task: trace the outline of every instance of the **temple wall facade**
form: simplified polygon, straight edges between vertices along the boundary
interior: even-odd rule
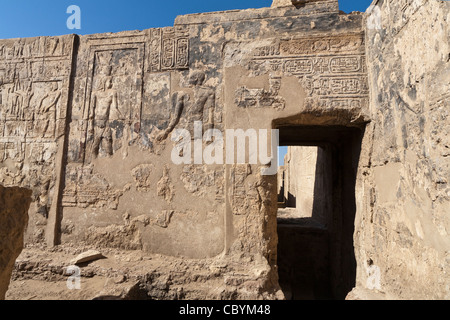
[[[236,292],[224,294],[207,288],[186,297],[283,298],[278,282],[277,249],[277,174],[266,174],[269,164],[259,161],[264,149],[270,154],[271,130],[278,129],[281,145],[318,147],[319,174],[313,194],[317,205],[300,197],[299,204],[307,204],[329,231],[327,235],[332,264],[338,265],[330,277],[335,296],[344,297],[354,286],[407,298],[419,296],[449,298],[448,278],[442,277],[448,267],[448,120],[449,64],[448,31],[449,5],[444,1],[375,1],[367,13],[340,13],[338,0],[278,1],[268,8],[177,16],[173,27],[103,34],[0,40],[0,184],[9,187],[24,187],[33,191],[25,243],[51,248],[55,246],[79,246],[134,251],[188,261],[192,265],[216,263],[214,281],[221,279]],[[257,134],[258,141],[248,137],[244,161],[227,157],[234,138],[218,140],[218,132],[226,136],[226,129]],[[205,155],[213,150],[215,162],[205,163]],[[409,292],[402,290],[402,283],[414,283]],[[203,135],[213,128],[214,140]],[[255,140],[258,147],[252,151],[249,147]],[[236,269],[243,273],[236,281]],[[168,293],[159,298],[175,297]],[[196,281],[186,276],[186,283]]]

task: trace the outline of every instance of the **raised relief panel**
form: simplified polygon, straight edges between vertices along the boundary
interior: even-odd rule
[[[174,38],[169,36],[168,38],[163,38],[162,43],[162,70],[169,70],[175,67],[175,40]]]
[[[308,95],[306,101],[307,105],[314,106],[358,107],[365,106],[368,98],[368,85],[365,55],[365,46],[364,35],[359,33],[334,36],[317,36],[305,38],[282,40],[274,40],[274,44],[254,49],[248,68],[254,76],[270,73],[273,74],[297,77],[303,85]],[[248,89],[244,87],[236,89],[236,104],[240,107],[253,107],[276,106],[276,110],[283,110],[283,97],[273,96],[277,91],[271,89],[269,93],[262,89]]]
[[[119,204],[120,198],[128,188],[127,185],[123,190],[112,188],[105,178],[99,174],[95,173],[92,166],[78,167],[69,166],[67,170],[66,177],[66,187],[64,191],[62,203],[64,207],[97,208],[107,208],[116,210]]]
[[[33,85],[33,91],[35,94],[31,100],[34,107],[34,119],[39,121],[34,121],[34,126],[32,132],[33,136],[37,138],[55,138],[57,135],[57,125],[63,123],[58,121],[66,112],[62,110],[61,103],[62,94],[61,89],[62,84],[57,81],[52,81],[48,82],[35,82]]]
[[[348,35],[323,37],[313,37],[300,39],[286,40],[282,40],[280,43],[280,47],[281,55],[304,55],[337,54],[349,52],[364,52],[365,43],[364,38],[361,34],[352,34]]]
[[[150,39],[150,67],[149,71],[152,72],[157,72],[161,70],[161,38],[162,30],[160,29],[149,29],[151,41]]]
[[[57,37],[4,40],[0,40],[0,161],[8,164],[0,167],[0,183],[4,185],[17,185],[32,189],[33,193],[33,203],[30,209],[30,222],[26,240],[36,242],[43,241],[45,222],[49,215],[49,211],[57,196],[58,189],[55,187],[59,180],[59,172],[55,171],[63,154],[58,154],[58,147],[62,146],[62,140],[65,130],[69,84],[69,77],[72,65],[71,58],[74,35]]]
[[[176,27],[172,27],[153,29],[149,30],[150,37],[149,72],[158,72],[172,70],[189,69],[189,37],[187,28],[180,26]]]
[[[223,195],[224,181],[223,177],[224,173],[223,169],[209,170],[208,171],[206,167],[193,165],[188,165],[183,168],[183,171],[180,178],[184,185],[185,190],[190,193],[198,197],[203,198],[215,193],[215,200],[219,202],[223,201]]]
[[[161,144],[166,141],[170,141],[170,135],[176,129],[187,129],[190,133],[190,137],[194,139],[194,123],[198,121],[203,123],[203,133],[207,130],[215,128],[216,94],[215,88],[205,85],[207,81],[205,72],[194,69],[185,80],[188,87],[173,93],[170,100],[166,97],[169,107],[170,113],[163,118],[161,112],[155,112],[154,120],[148,119],[148,114],[146,108],[146,118],[145,129],[142,135],[147,135],[146,145],[152,146],[155,144]],[[169,95],[168,91],[164,89],[161,93]],[[167,105],[163,107],[167,108]]]
[[[330,63],[330,71],[333,73],[350,73],[357,72],[361,71],[362,62],[362,58],[357,56],[352,56],[348,57],[337,57],[331,58]]]
[[[90,42],[94,43],[90,47],[90,59],[87,80],[87,87],[84,110],[82,112],[82,120],[78,131],[81,136],[78,142],[73,141],[76,137],[71,137],[70,147],[77,146],[77,150],[69,150],[71,154],[76,155],[74,161],[88,163],[99,157],[110,157],[119,150],[128,146],[137,138],[141,124],[142,90],[145,47],[145,43],[132,43],[133,37],[124,39],[107,39],[111,41],[93,38]],[[123,40],[119,43],[114,45],[114,41]],[[128,40],[129,44],[123,43]]]
[[[3,58],[0,64],[0,99],[1,133],[0,138],[1,142],[6,142],[12,139],[24,145],[16,150],[30,149],[33,144],[48,143],[56,144],[56,140],[64,130],[66,114],[66,105],[68,94],[68,84],[71,65],[70,57],[73,40],[73,36],[65,36],[61,37],[21,39],[15,40],[4,40],[0,42],[0,54]],[[54,160],[52,157],[47,159],[51,164]],[[18,158],[16,154],[14,158],[24,159],[23,155]],[[10,156],[4,153],[4,160]]]
[[[154,185],[154,181],[151,180],[151,174],[154,168],[154,165],[150,164],[143,164],[136,167],[131,171],[131,175],[133,176],[135,183],[136,190],[140,192],[148,192]]]
[[[66,58],[71,54],[72,46],[72,36],[64,36],[60,37],[43,37],[5,41],[0,44],[0,59],[10,62],[17,62],[31,59],[32,62],[36,58]]]
[[[187,38],[179,38],[178,40],[177,38],[176,53],[176,66],[181,69],[186,68],[188,68],[189,60],[189,39]]]
[[[285,61],[284,66],[284,71],[291,74],[296,75],[301,75],[312,74],[313,70],[313,64],[314,66],[312,59],[291,59],[293,60],[289,60]]]
[[[169,173],[169,167],[166,165],[163,170],[163,175],[160,179],[157,184],[157,195],[165,199],[166,202],[169,203],[172,201],[174,194],[174,187],[171,181]]]
[[[269,90],[261,89],[248,89],[247,87],[243,86],[236,90],[235,95],[235,102],[238,107],[246,108],[251,107],[259,108],[270,107],[277,110],[282,110],[286,107],[286,102],[284,98],[279,94],[281,87],[281,77],[271,77],[269,80]]]

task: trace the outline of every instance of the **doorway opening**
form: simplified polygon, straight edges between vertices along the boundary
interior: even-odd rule
[[[363,134],[363,129],[343,127],[326,127],[290,126],[280,128],[280,145],[287,148],[283,166],[280,166],[278,176],[278,259],[279,281],[287,299],[297,300],[326,299],[344,299],[355,285],[356,269],[353,240],[354,224],[356,210],[355,189],[357,171]]]

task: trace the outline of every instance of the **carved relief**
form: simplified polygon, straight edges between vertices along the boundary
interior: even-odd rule
[[[13,179],[9,168],[2,177],[1,182],[21,180],[20,183],[29,185],[32,181],[29,177],[36,172],[40,172],[44,175],[48,174],[54,184],[54,174],[52,170],[49,171],[45,168],[51,168],[55,165],[56,147],[56,140],[64,130],[66,111],[64,100],[68,96],[67,89],[68,80],[66,76],[70,73],[71,63],[70,59],[72,35],[63,37],[22,39],[13,41],[7,40],[0,41],[0,105],[0,158],[2,162],[8,159],[13,161],[21,174]],[[22,168],[25,158],[29,164]],[[52,197],[42,197],[48,199]],[[44,202],[41,198],[40,203]]]
[[[168,138],[169,134],[177,127],[186,129],[191,132],[191,137],[194,138],[193,125],[195,121],[202,121],[204,128],[204,132],[208,129],[214,128],[216,98],[214,89],[204,86],[206,78],[205,72],[200,71],[193,71],[189,77],[189,84],[194,90],[193,98],[182,92],[175,93],[173,97],[174,109],[170,117],[169,123],[166,129],[161,131],[156,138],[157,141],[162,141]]]
[[[91,153],[94,158],[97,158],[101,149],[110,157],[113,153],[113,148],[112,141],[113,143],[112,131],[110,125],[110,116],[112,112],[112,109],[116,111],[120,114],[118,107],[117,97],[117,93],[113,88],[112,78],[109,76],[103,80],[105,80],[104,85],[99,87],[97,91],[93,93],[92,112],[89,119],[92,123],[91,128],[92,130],[93,140]]]
[[[142,81],[142,65],[139,65],[140,55],[143,55],[143,47],[138,49],[132,48],[124,48],[113,50],[94,51],[92,58],[93,77],[89,79],[89,90],[86,99],[87,105],[83,117],[86,121],[80,124],[86,126],[80,130],[82,135],[80,142],[86,148],[77,152],[79,156],[86,164],[99,157],[110,157],[120,149],[127,146],[137,139],[140,124]]]
[[[163,170],[163,175],[157,184],[157,195],[163,197],[169,204],[172,200],[174,195],[174,191],[173,190],[174,188],[171,182],[169,174],[169,170],[168,166],[165,166]]]
[[[44,138],[52,138],[56,137],[56,128],[58,116],[60,109],[61,91],[58,82],[47,82],[43,87],[42,94],[44,95],[36,97],[35,101],[39,101],[36,106],[38,107],[35,111],[34,119],[38,120],[35,127],[35,132],[36,136]]]
[[[369,102],[369,98],[329,98],[325,97],[325,98],[319,100],[315,98],[307,98],[305,102],[308,106],[322,109],[327,110],[348,109],[352,109],[356,110],[368,108]]]
[[[65,114],[60,106],[61,94],[61,90],[58,82],[33,82],[29,80],[25,80],[2,86],[0,104],[0,112],[2,119],[6,122],[3,128],[1,137],[9,137],[46,138],[53,139],[56,137],[57,129],[57,121],[60,117],[60,113]]]
[[[106,207],[115,210],[118,208],[120,197],[131,187],[128,185],[122,190],[112,188],[105,178],[96,173],[95,174],[92,166],[85,166],[83,167],[68,167],[68,171],[66,174],[66,187],[63,196],[63,206],[67,207],[94,208],[102,208]]]
[[[292,59],[290,60],[285,61],[284,66],[284,70],[287,74],[288,73],[296,75],[311,74],[313,71],[313,63],[312,59]]]
[[[146,192],[150,190],[153,184],[152,183],[151,178],[150,176],[154,167],[152,164],[142,164],[133,169],[131,173],[135,181],[136,185],[136,190],[142,192]]]
[[[181,38],[177,40],[177,44],[176,49],[177,49],[176,60],[176,65],[180,68],[187,68],[189,63],[189,39],[185,38]]]
[[[157,72],[161,70],[161,41],[162,29],[152,29],[148,32],[150,32],[150,38],[151,36],[150,45],[150,72]]]
[[[164,229],[168,227],[175,212],[174,210],[163,210],[157,214],[155,219],[150,215],[141,215],[135,218],[130,219],[128,212],[126,215],[125,224],[126,226],[135,228],[138,223],[143,225],[144,227],[151,226],[156,226]]]
[[[249,64],[249,69],[254,76],[269,73],[281,74],[298,77],[306,91],[309,98],[316,97],[321,100],[327,105],[333,104],[341,106],[358,106],[364,104],[364,99],[368,98],[368,82],[366,74],[366,63],[364,53],[364,36],[360,34],[351,34],[349,35],[305,38],[289,40],[282,40],[279,44],[279,52],[275,49],[265,49],[257,48],[254,52],[253,57]],[[272,95],[276,91],[271,90],[272,94],[260,89],[249,89],[242,87],[236,90],[236,104],[240,107],[258,107],[271,105],[280,110],[284,109],[282,98]],[[307,99],[307,104],[315,100]],[[329,101],[328,97],[336,97]],[[271,47],[276,48],[278,44]]]
[[[189,67],[189,41],[188,30],[180,26],[175,27],[171,27],[156,29],[152,29],[149,31],[151,39],[150,40],[150,61],[149,72],[157,72],[169,70],[186,69]]]
[[[36,242],[43,241],[45,225],[53,203],[57,198],[58,191],[56,186],[59,180],[59,173],[56,169],[58,161],[58,143],[63,143],[59,138],[65,133],[69,76],[72,65],[71,56],[73,36],[63,36],[50,38],[36,38],[0,41],[0,161],[2,165],[0,172],[0,184],[11,186],[20,186],[32,189],[32,202],[30,209],[30,216],[31,222],[26,237]]]
[[[259,47],[255,49],[254,54],[255,57],[268,57],[280,55],[280,48],[279,44],[275,45],[271,45]]]
[[[364,37],[359,34],[352,34],[339,37],[325,37],[309,38],[290,40],[282,40],[280,44],[280,50],[282,55],[286,55],[325,54],[339,54],[347,51],[352,52],[360,51],[364,53],[364,46],[365,44]]]
[[[361,57],[355,56],[349,56],[345,57],[335,57],[331,58],[330,63],[330,71],[333,73],[350,73],[357,72],[361,71],[362,61]]]
[[[175,63],[175,43],[174,39],[168,38],[167,39],[163,39],[162,48],[162,70],[170,69],[174,67]]]
[[[21,39],[13,41],[6,41],[0,44],[0,58],[7,61],[12,60],[19,60],[32,58],[53,57],[58,57],[69,56],[71,48],[70,37],[37,37],[39,38]]]
[[[277,110],[283,110],[286,104],[285,99],[279,95],[279,91],[281,87],[281,78],[272,78],[269,80],[270,88],[268,91],[264,89],[248,89],[247,87],[243,86],[238,89],[235,94],[235,102],[238,107],[248,108],[249,107],[261,108],[266,107],[271,107]]]
[[[186,191],[195,195],[199,197],[204,197],[210,194],[214,190],[216,196],[214,200],[220,201],[223,196],[224,181],[223,174],[223,170],[218,170],[212,171],[202,166],[188,165],[183,168],[183,172],[181,175],[181,180],[183,183]]]

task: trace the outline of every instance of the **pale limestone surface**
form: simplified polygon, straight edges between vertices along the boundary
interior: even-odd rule
[[[32,201],[25,241],[29,249],[13,274],[15,280],[59,281],[64,278],[63,265],[87,249],[116,250],[155,260],[161,271],[148,274],[137,266],[132,281],[121,283],[116,291],[108,281],[104,291],[82,297],[124,296],[127,290],[136,291],[136,283],[148,298],[181,298],[270,299],[283,298],[278,281],[277,248],[277,176],[261,176],[260,164],[175,165],[170,158],[175,147],[170,135],[178,128],[193,132],[193,121],[203,121],[203,129],[279,129],[286,144],[296,139],[319,145],[324,138],[335,177],[329,209],[330,251],[342,253],[331,258],[333,295],[342,298],[353,289],[374,290],[402,298],[449,298],[448,261],[448,99],[449,86],[448,1],[375,1],[368,14],[340,14],[337,0],[310,1],[277,1],[269,8],[178,16],[173,27],[107,34],[0,40],[0,184],[32,189]],[[95,267],[121,260],[112,270],[119,274],[129,261],[109,258],[93,262]],[[40,262],[46,254],[56,267]],[[105,277],[101,267],[91,274]],[[198,272],[207,265],[209,272]]]

